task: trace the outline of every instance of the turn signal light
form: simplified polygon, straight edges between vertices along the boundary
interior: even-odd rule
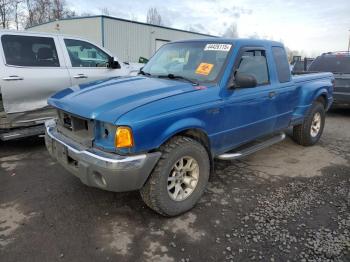
[[[115,146],[118,148],[125,148],[132,147],[134,144],[133,138],[132,131],[129,127],[125,127],[121,126],[123,127],[118,127],[116,132],[115,139]]]

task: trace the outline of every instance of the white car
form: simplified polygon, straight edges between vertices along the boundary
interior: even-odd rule
[[[53,94],[67,87],[84,83],[119,76],[136,75],[143,64],[133,64],[118,62],[114,55],[100,46],[80,38],[62,35],[30,32],[7,31],[3,29],[0,33],[0,52],[1,56],[0,69],[0,140],[6,140],[39,134],[43,131],[43,122],[55,116],[55,112],[47,106],[47,99]]]

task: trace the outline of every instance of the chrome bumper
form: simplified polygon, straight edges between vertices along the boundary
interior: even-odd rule
[[[150,153],[131,156],[123,156],[111,153],[107,153],[100,150],[90,148],[86,148],[56,131],[56,121],[50,120],[45,123],[45,143],[50,155],[62,165],[70,172],[79,178],[86,185],[116,192],[138,190],[143,186],[148,177],[161,155],[161,152]]]

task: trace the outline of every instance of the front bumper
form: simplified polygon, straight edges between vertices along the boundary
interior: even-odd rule
[[[83,148],[84,147],[56,131],[56,121],[50,120],[45,123],[45,144],[51,156],[60,163],[63,167],[76,176],[86,185],[110,191],[119,192],[137,190],[143,186],[160,157],[162,153],[158,152],[129,156],[123,156],[111,153],[107,153],[97,149]]]

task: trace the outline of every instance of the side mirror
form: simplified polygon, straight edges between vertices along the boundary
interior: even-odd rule
[[[139,57],[139,63],[143,63],[145,64],[150,60],[148,59],[143,57]]]
[[[239,88],[253,88],[257,86],[257,80],[253,75],[244,73],[236,72],[234,80],[234,87]]]
[[[120,69],[121,67],[119,63],[115,57],[110,57],[108,63],[108,67],[114,69]]]

